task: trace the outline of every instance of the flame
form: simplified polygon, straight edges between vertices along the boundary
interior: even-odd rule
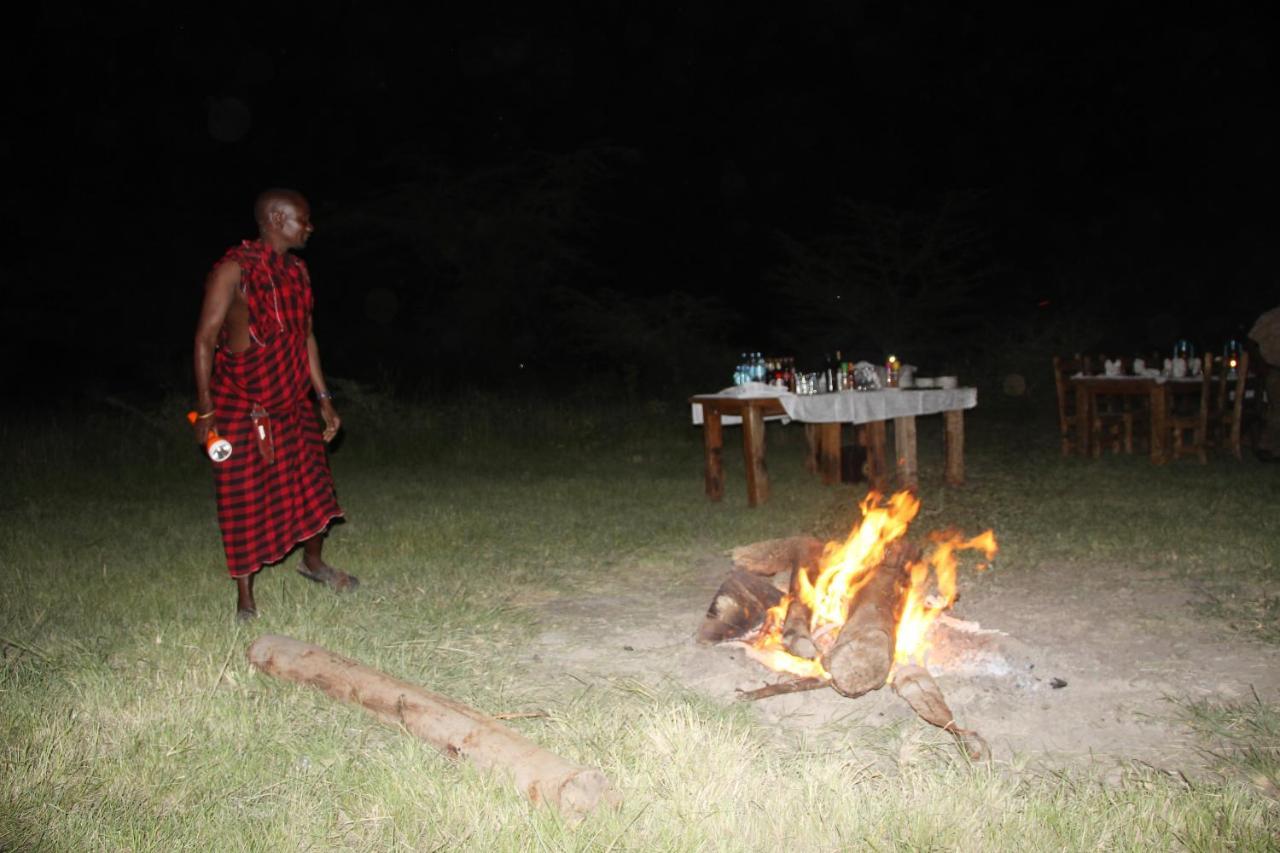
[[[928,539],[934,546],[925,559],[910,565],[911,585],[907,593],[896,631],[895,664],[914,663],[924,666],[928,647],[926,636],[929,628],[938,616],[954,603],[956,595],[956,573],[957,563],[955,552],[963,550],[981,550],[989,562],[999,550],[992,530],[988,530],[967,540],[959,531],[951,529],[929,533]],[[936,593],[931,594],[930,567],[936,584]],[[987,563],[979,563],[978,571],[986,570]]]
[[[747,647],[751,656],[769,668],[803,677],[829,678],[818,658],[834,641],[846,617],[848,607],[882,559],[889,544],[903,537],[920,510],[920,502],[910,491],[899,491],[883,502],[881,494],[873,491],[859,504],[861,517],[843,543],[828,542],[816,571],[811,567],[796,570],[796,596],[811,609],[810,634],[820,652],[814,659],[795,656],[786,649],[782,637],[785,618],[793,597],[787,593],[779,604],[769,610],[757,637]],[[924,559],[909,565],[910,584],[896,631],[895,665],[913,661],[923,665],[928,648],[926,637],[931,623],[954,602],[956,594],[956,551],[981,550],[989,562],[998,550],[992,530],[967,539],[957,530],[945,530],[928,535],[932,547]]]

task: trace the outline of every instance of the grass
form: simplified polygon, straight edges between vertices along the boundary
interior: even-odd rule
[[[674,684],[625,679],[588,683],[568,694],[529,680],[520,644],[537,630],[537,603],[547,591],[606,590],[621,572],[651,572],[656,583],[699,558],[745,542],[800,532],[834,535],[847,528],[857,487],[823,488],[799,469],[800,430],[769,426],[773,500],[755,511],[744,507],[740,457],[726,452],[727,499],[712,505],[701,495],[701,437],[680,406],[505,405],[484,397],[446,406],[403,406],[347,389],[344,440],[333,463],[348,521],[333,535],[332,557],[366,581],[358,595],[343,601],[292,576],[292,563],[265,571],[256,590],[264,618],[244,629],[232,623],[233,591],[223,572],[207,469],[190,446],[178,404],[152,412],[101,412],[76,420],[9,420],[0,431],[8,471],[0,511],[0,849],[736,850],[801,849],[1274,849],[1280,841],[1276,796],[1277,707],[1266,703],[1184,706],[1219,779],[1195,783],[1135,765],[1119,782],[1073,768],[1052,774],[964,763],[944,735],[921,726],[849,727],[797,734],[761,726],[749,708],[723,706]],[[968,419],[969,488],[941,489],[935,425],[921,421],[922,510],[930,526],[995,527],[1002,538],[1001,571],[1028,571],[1039,563],[1159,566],[1200,583],[1202,616],[1261,643],[1275,643],[1280,479],[1267,466],[1223,460],[1153,469],[1144,459],[1114,458],[1100,464],[1060,459],[1047,413],[987,406]],[[624,805],[572,825],[523,801],[503,780],[445,760],[428,747],[316,693],[250,671],[243,652],[252,638],[268,631],[310,640],[493,713],[544,710],[510,724],[565,757],[601,767],[622,789]]]

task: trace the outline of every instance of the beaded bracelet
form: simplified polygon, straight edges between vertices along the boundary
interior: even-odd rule
[[[210,410],[208,413],[197,414],[197,420],[200,420],[212,418],[216,412],[214,410]]]
[[[321,401],[326,400],[332,400],[333,398],[332,393],[325,391],[316,391],[316,398]]]

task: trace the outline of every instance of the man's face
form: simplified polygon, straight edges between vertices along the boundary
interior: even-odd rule
[[[290,248],[303,248],[306,244],[307,240],[314,230],[310,220],[310,208],[304,200],[282,202],[277,209],[279,218],[276,224],[278,231]]]

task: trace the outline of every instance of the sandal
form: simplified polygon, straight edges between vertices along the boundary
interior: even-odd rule
[[[319,583],[323,583],[330,587],[333,591],[341,593],[354,591],[360,585],[357,577],[333,568],[327,565],[322,565],[318,570],[311,570],[304,561],[302,565],[297,571],[302,576]]]

